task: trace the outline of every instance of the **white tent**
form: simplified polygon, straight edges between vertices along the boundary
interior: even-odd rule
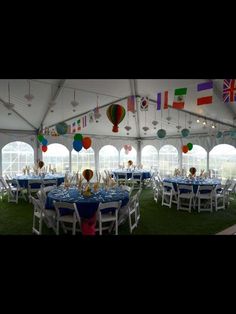
[[[188,142],[202,146],[209,152],[215,145],[224,143],[236,146],[236,140],[227,134],[221,138],[215,137],[218,131],[226,132],[234,128],[236,116],[236,104],[232,102],[224,103],[222,98],[223,80],[213,80],[213,103],[209,105],[196,106],[197,96],[197,84],[209,81],[202,79],[183,79],[179,80],[149,79],[71,79],[45,80],[41,79],[17,80],[0,80],[0,151],[9,142],[20,140],[30,144],[34,148],[35,160],[43,157],[36,136],[41,128],[52,127],[58,123],[64,121],[69,124],[92,111],[99,105],[101,116],[98,123],[87,121],[86,126],[79,131],[84,135],[88,135],[92,138],[95,155],[105,144],[112,144],[120,151],[124,144],[131,144],[137,151],[137,162],[141,162],[141,149],[149,143],[158,149],[165,144],[174,145],[181,154],[182,145]],[[136,100],[137,110],[135,114],[126,112],[126,116],[120,124],[118,133],[112,133],[112,123],[107,119],[106,110],[110,104],[117,103],[127,109],[127,98],[131,95],[149,97],[149,106],[148,111],[141,111]],[[172,109],[175,88],[187,88],[184,110]],[[168,91],[168,101],[169,109],[157,111],[156,106],[157,92]],[[47,136],[49,143],[63,143],[71,152],[72,148],[73,135],[59,137]],[[166,129],[167,136],[163,139],[159,139],[156,134],[159,128]],[[189,128],[190,134],[186,140],[181,135],[182,128]],[[29,94],[34,96],[30,102],[24,96]],[[125,128],[128,124],[131,128],[128,133]],[[77,106],[70,104],[73,100],[77,102]],[[158,122],[157,126],[152,125],[153,120]],[[96,167],[100,162],[96,156]],[[144,131],[145,126],[150,129]],[[202,125],[205,120],[206,125]]]

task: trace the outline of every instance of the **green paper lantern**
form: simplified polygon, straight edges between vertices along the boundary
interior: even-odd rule
[[[40,143],[43,141],[44,137],[42,134],[39,134],[37,137]]]
[[[187,146],[190,152],[191,149],[192,151],[193,145],[192,143],[188,143]]]
[[[66,123],[62,122],[63,123],[58,123],[56,126],[56,130],[59,135],[63,135],[66,134],[68,129],[68,125]]]
[[[82,141],[83,139],[83,138],[82,134],[78,134],[80,133],[74,135],[74,140],[77,141]]]
[[[182,137],[187,137],[188,136],[190,132],[189,129],[185,129],[187,128],[181,130]]]
[[[157,134],[158,138],[162,139],[163,138],[166,136],[166,131],[163,129],[159,129],[157,132]]]
[[[216,139],[217,137],[218,139],[223,137],[223,133],[220,131],[218,131],[216,135]]]

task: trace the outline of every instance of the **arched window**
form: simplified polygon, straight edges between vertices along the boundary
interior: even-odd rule
[[[120,164],[125,166],[126,167],[129,160],[132,160],[134,165],[138,164],[137,163],[137,153],[136,149],[132,146],[131,152],[130,150],[127,155],[125,152],[125,149],[123,148],[121,149],[120,154]]]
[[[34,164],[34,151],[32,147],[28,144],[24,142],[17,141],[9,143],[2,148],[2,171],[3,175],[9,175],[14,176],[14,175],[22,173],[22,169],[26,166],[30,166],[31,167],[31,169]]]
[[[176,148],[174,146],[170,145],[165,145],[160,149],[159,154],[159,163],[160,173],[162,176],[169,175],[173,175],[175,167],[176,168],[178,168],[178,152]]]
[[[77,171],[81,172],[85,169],[88,169],[95,170],[95,159],[94,150],[91,148],[87,149],[81,148],[83,149],[78,152],[73,149],[72,152],[71,156],[72,166],[72,171],[75,172],[73,171],[77,172]]]
[[[118,167],[119,157],[119,153],[117,149],[114,146],[110,145],[106,145],[101,148],[99,152],[99,170],[101,171],[106,170],[117,169]]]
[[[141,162],[143,166],[144,169],[148,169],[152,168],[156,169],[158,166],[158,154],[157,150],[154,146],[150,145],[146,145],[142,150],[141,157]]]
[[[193,145],[193,146],[192,150],[188,151],[186,154],[182,153],[182,168],[184,168],[186,169],[186,173],[188,174],[191,167],[195,167],[197,171],[196,174],[196,175],[200,175],[201,171],[201,169],[207,170],[207,151],[201,146],[197,145]]]
[[[216,146],[210,151],[209,156],[209,167],[212,172],[213,176],[220,177],[224,180],[224,179],[229,178],[235,178],[236,176],[236,148],[233,146],[226,144],[221,144]]]
[[[60,144],[50,144],[49,146],[48,144],[48,149],[46,153],[43,153],[43,160],[45,164],[45,166],[50,166],[51,164],[51,168],[56,168],[56,171],[59,172],[64,173],[69,170],[69,151],[64,145]]]

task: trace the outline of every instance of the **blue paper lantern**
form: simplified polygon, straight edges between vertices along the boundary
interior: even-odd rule
[[[220,131],[218,131],[216,135],[216,139],[217,137],[218,139],[223,137],[223,133]]]
[[[59,135],[63,135],[67,133],[68,127],[68,125],[64,122],[60,123],[59,122],[56,126],[56,130]]]
[[[48,140],[44,138],[41,143],[42,143],[43,146],[47,146],[48,144]]]
[[[82,141],[76,140],[73,141],[73,146],[74,150],[78,152],[82,149],[83,145],[82,146]]]
[[[166,135],[166,131],[163,129],[159,129],[157,132],[158,139],[159,138],[164,138]]]
[[[185,129],[187,128],[181,130],[182,137],[187,137],[188,136],[190,132],[189,129]]]

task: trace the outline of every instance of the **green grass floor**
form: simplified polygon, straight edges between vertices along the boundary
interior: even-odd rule
[[[190,235],[209,235],[214,234],[236,223],[236,200],[232,201],[228,209],[211,213],[207,212],[198,213],[196,210],[190,213],[184,211],[177,211],[175,204],[172,208],[162,207],[160,201],[157,204],[153,199],[153,194],[151,189],[144,189],[142,192],[140,201],[141,211],[141,218],[137,229],[133,230],[133,234],[138,235],[175,235],[179,234]],[[8,203],[6,196],[2,201],[0,198],[0,235],[31,235],[32,225],[33,206],[27,202],[20,199],[18,204]],[[119,227],[119,234],[124,235],[130,234],[129,233],[128,221],[125,224]],[[43,230],[43,234],[50,235],[55,234],[44,225]]]

